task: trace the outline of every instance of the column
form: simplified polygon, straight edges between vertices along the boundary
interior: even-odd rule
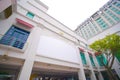
[[[76,51],[78,54],[78,56],[80,64],[80,68],[78,72],[78,74],[79,80],[86,80],[85,74],[82,62],[80,54],[80,51],[78,50],[78,46]]]
[[[98,74],[99,80],[104,80],[102,75],[100,71],[100,67],[96,58],[97,57],[93,55],[94,60],[95,64],[98,69]]]
[[[90,68],[91,74],[91,80],[96,80],[95,74],[93,70],[93,67],[90,60],[89,55],[87,51],[87,49],[85,52],[88,64]]]
[[[83,67],[79,70],[78,74],[79,80],[86,80],[85,73]]]
[[[34,62],[35,55],[37,47],[37,43],[38,45],[40,35],[37,36],[37,34],[40,34],[40,29],[37,27],[33,29],[29,37],[30,42],[26,51],[24,54],[26,54],[26,58],[23,66],[21,70],[19,75],[18,80],[29,80],[32,70]]]

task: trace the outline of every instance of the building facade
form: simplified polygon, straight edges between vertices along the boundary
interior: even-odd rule
[[[73,31],[60,22],[49,15],[47,13],[48,7],[44,4],[38,0],[0,0],[0,80],[104,80],[107,78],[104,76],[105,70],[102,65],[101,66],[98,62],[99,58],[98,60],[94,54],[93,56],[93,51],[87,47],[88,41],[85,39],[79,36]],[[115,66],[119,66],[118,62],[117,65]],[[117,73],[118,75],[119,69]],[[118,77],[120,77],[119,74]]]
[[[100,7],[100,10],[96,12],[89,18],[85,21],[79,26],[77,28],[75,31],[76,33],[86,39],[90,39],[98,34],[99,34],[111,28],[112,27],[113,27],[119,24],[120,22],[120,1],[118,0],[110,0],[109,2],[105,4],[101,9]]]
[[[110,0],[109,2],[105,4],[102,8],[98,9],[100,10],[96,12],[89,18],[77,27],[75,31],[76,33],[77,34],[82,37],[86,40],[87,40],[87,45],[89,45],[95,41],[101,39],[110,34],[114,34],[115,33],[119,35],[120,35],[120,0]],[[113,67],[112,66],[113,71],[115,70],[118,75],[119,76],[116,76],[120,78],[120,66],[119,68],[120,57],[116,56],[116,58],[114,62]],[[96,56],[97,60],[98,58],[98,63],[99,63],[101,67],[102,65],[99,60],[99,56]]]

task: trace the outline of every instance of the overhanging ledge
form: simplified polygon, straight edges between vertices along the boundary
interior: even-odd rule
[[[16,18],[16,21],[21,24],[29,28],[33,28],[34,26],[27,22],[20,19]]]

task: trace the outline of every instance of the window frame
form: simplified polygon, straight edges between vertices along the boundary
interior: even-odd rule
[[[80,52],[80,55],[83,65],[87,65],[86,56],[85,58],[85,53],[84,52]]]
[[[13,25],[10,26],[9,29],[5,33],[0,40],[1,42],[0,44],[7,45],[7,46],[10,46],[18,49],[21,49],[21,50],[24,49],[24,47],[30,34],[30,31],[26,30],[25,29],[21,28],[16,25],[13,24]],[[18,37],[18,36],[15,36],[15,32],[18,32],[19,35],[22,35],[23,34],[24,37],[24,40],[22,40],[20,39],[20,36]],[[2,41],[2,39],[4,40],[4,39],[6,39],[6,41],[9,41],[7,37],[7,35],[10,39],[12,39],[12,41],[10,40],[10,43],[4,42],[4,41]],[[21,48],[20,45],[22,45],[22,43],[21,42],[23,42],[23,46]],[[19,47],[18,46],[15,46],[15,43],[20,46]],[[19,44],[16,43],[17,41],[20,42]],[[19,32],[21,32],[21,34],[19,34]],[[24,36],[24,34],[27,34]],[[13,31],[12,28],[13,28]],[[26,38],[25,38],[26,35]],[[15,29],[14,28],[15,28]],[[11,31],[10,30],[11,30]],[[12,33],[11,32],[12,32]],[[5,36],[6,36],[6,37]],[[21,44],[20,43],[21,43]]]
[[[27,17],[31,19],[33,19],[35,17],[35,13],[34,15],[33,13],[28,11],[26,14]]]

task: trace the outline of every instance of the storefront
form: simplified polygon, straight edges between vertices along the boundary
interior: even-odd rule
[[[69,72],[63,71],[51,70],[47,70],[41,69],[43,70],[36,70],[38,71],[34,70],[33,71],[31,75],[30,80],[78,80],[78,73],[76,72]]]
[[[20,66],[6,65],[0,64],[0,80],[17,80],[18,75],[20,70]]]
[[[91,80],[91,74],[90,70],[85,70],[84,69],[85,73],[86,80]]]

